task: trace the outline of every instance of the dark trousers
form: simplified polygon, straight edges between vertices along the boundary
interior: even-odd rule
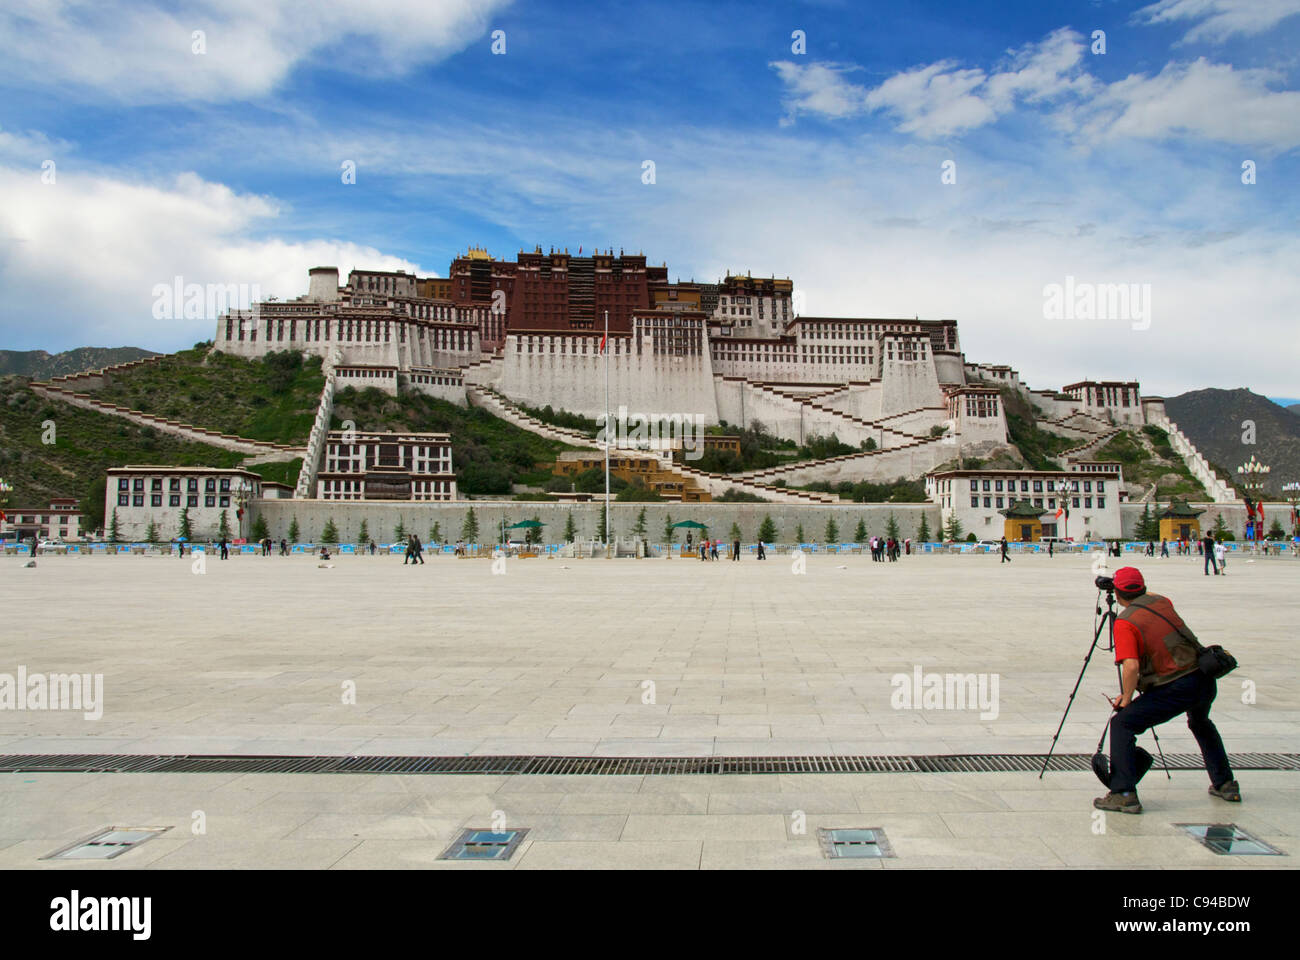
[[[1212,566],[1216,575],[1220,572],[1212,551],[1206,549],[1205,554],[1204,570],[1205,575],[1209,575]]]
[[[1187,713],[1187,723],[1200,748],[1212,786],[1221,786],[1234,777],[1218,730],[1208,716],[1217,692],[1217,683],[1198,671],[1170,683],[1156,687],[1134,699],[1129,706],[1115,714],[1110,723],[1111,749],[1111,791],[1128,792],[1136,788],[1136,738],[1140,734],[1183,713]]]

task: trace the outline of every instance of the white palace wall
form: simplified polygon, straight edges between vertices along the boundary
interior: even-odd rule
[[[599,340],[591,337],[533,335],[534,347],[542,346],[542,353],[523,350],[525,334],[506,336],[499,390],[513,401],[535,407],[550,406],[593,418],[603,416],[606,410],[606,357],[594,351]],[[716,424],[719,418],[719,402],[713,387],[714,378],[707,352],[683,356],[670,356],[634,351],[632,337],[611,337],[609,343],[609,403],[612,411],[625,404],[631,413],[669,416],[675,414],[702,416],[705,423]],[[590,353],[574,353],[585,342]]]

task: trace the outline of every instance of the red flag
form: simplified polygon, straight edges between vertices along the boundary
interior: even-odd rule
[[[582,253],[583,248],[580,244],[579,253],[580,256]]]
[[[604,353],[606,347],[607,335],[602,337],[599,348],[599,353]]]

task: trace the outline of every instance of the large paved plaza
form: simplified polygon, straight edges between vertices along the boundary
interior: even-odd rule
[[[489,561],[439,557],[412,569],[395,557],[343,557],[327,570],[308,557],[208,559],[202,576],[187,561],[164,557],[41,557],[31,570],[18,558],[0,558],[0,586],[10,611],[0,672],[103,674],[103,717],[68,711],[0,710],[0,754],[539,755],[635,757],[1034,753],[1046,751],[1092,638],[1095,593],[1089,557],[942,556],[879,564],[862,557],[812,557],[803,576],[792,575],[789,560],[513,560],[496,576]],[[898,857],[885,866],[1293,866],[1293,857],[1220,858],[1185,836],[1173,824],[1232,820],[1293,855],[1300,826],[1300,772],[1242,772],[1243,805],[1207,798],[1203,771],[1152,772],[1142,783],[1143,817],[1109,816],[1106,834],[1095,834],[1090,799],[1102,790],[1089,773],[850,774],[565,776],[0,773],[0,867],[41,866],[37,858],[104,825],[157,823],[174,829],[102,868],[228,866],[464,866],[434,860],[461,828],[489,826],[496,812],[530,833],[510,863],[479,866],[846,866],[821,858],[817,827],[884,827]],[[1221,684],[1214,715],[1230,752],[1294,752],[1300,742],[1300,653],[1295,646],[1300,563],[1284,558],[1234,559],[1227,577],[1205,578],[1196,559],[1137,560],[1153,590],[1169,594],[1202,640],[1228,645],[1243,666]],[[891,678],[924,674],[975,674],[998,683],[992,708],[898,709]],[[1096,653],[1057,750],[1091,754],[1109,711],[1100,698],[1117,685],[1110,657]],[[1165,753],[1197,752],[1184,723],[1160,731]],[[190,831],[196,810],[204,811],[206,833]]]

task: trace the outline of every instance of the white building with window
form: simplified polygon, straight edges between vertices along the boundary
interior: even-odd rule
[[[198,466],[129,465],[108,470],[105,500],[105,536],[110,535],[115,512],[119,541],[143,542],[151,521],[156,524],[156,536],[161,543],[181,536],[181,513],[187,510],[192,540],[216,539],[224,510],[232,541],[242,536],[237,512],[242,502],[262,497],[262,478],[254,472],[236,468],[217,468]]]
[[[939,506],[945,529],[954,514],[960,524],[962,538],[971,533],[978,539],[1001,539],[1004,517],[998,511],[1009,508],[1014,501],[1025,500],[1044,511],[1042,536],[1066,538],[1078,541],[1121,537],[1120,491],[1122,478],[1119,472],[1044,471],[979,469],[947,471],[926,475],[926,488],[929,498]]]
[[[331,431],[327,436],[323,463],[317,479],[317,497],[326,500],[389,500],[448,501],[458,499],[452,463],[452,448],[449,433],[363,433],[352,431]]]
[[[80,531],[81,513],[78,498],[51,498],[48,507],[33,508],[19,507],[6,508],[0,512],[0,540],[27,540],[34,536],[41,540],[78,541],[82,539]]]

